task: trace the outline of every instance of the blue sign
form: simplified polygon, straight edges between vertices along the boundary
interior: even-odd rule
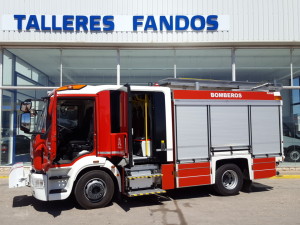
[[[13,18],[16,24],[18,30],[51,31],[65,31],[69,32],[80,31],[92,31],[96,32],[105,31],[205,31],[203,30],[212,31],[217,31],[219,27],[219,15],[209,15],[205,16],[201,15],[181,15],[159,16],[149,15],[119,16],[107,15],[103,16],[99,15],[28,15],[19,14],[21,15],[13,15]]]
[[[176,16],[169,16],[168,18],[165,16],[160,16],[159,21],[155,20],[155,16],[133,16],[133,31],[137,31],[138,26],[142,26],[144,31],[152,30],[155,31],[174,31],[172,30],[179,31],[184,31],[190,29],[197,31],[202,31],[205,27],[208,30],[218,30],[218,20],[217,22],[218,16],[216,15],[210,15],[205,18],[204,16],[200,15],[196,15],[191,18],[187,16],[183,15],[178,15]]]
[[[36,15],[30,15],[27,19],[27,15],[14,15],[14,17],[17,21],[17,29],[20,30],[32,30],[30,29],[45,31],[81,31],[79,30],[88,31],[101,31],[101,22],[104,31],[110,31],[114,30],[114,25],[113,16],[104,16],[102,19],[101,16],[85,16],[63,15],[62,17],[62,21],[59,23],[63,25],[59,25],[56,15],[52,15],[51,22],[51,26],[46,26],[46,16],[42,14],[39,21]],[[25,23],[22,21],[25,20]]]

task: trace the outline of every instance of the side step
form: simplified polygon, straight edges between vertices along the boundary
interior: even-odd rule
[[[127,193],[128,198],[129,197],[133,197],[146,195],[159,194],[166,193],[166,191],[162,189],[157,188],[155,189],[149,189],[143,190],[131,191]]]
[[[147,178],[160,177],[163,175],[158,173],[156,174],[148,174],[144,175],[132,176],[127,176],[127,179],[131,180],[140,179]]]

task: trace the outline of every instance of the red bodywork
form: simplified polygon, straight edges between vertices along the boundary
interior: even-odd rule
[[[269,177],[276,176],[276,161],[274,157],[270,158],[261,158],[253,159],[253,163],[254,179],[268,178]]]
[[[239,91],[204,91],[184,90],[175,90],[173,91],[174,95],[174,99],[201,99],[222,100],[275,100],[273,92],[259,92]]]
[[[38,171],[42,171],[43,169],[43,162],[44,162],[43,158],[44,152],[46,148],[46,141],[45,139],[41,139],[41,135],[39,134],[37,135],[36,135],[32,144],[33,152],[33,165],[34,169]]]

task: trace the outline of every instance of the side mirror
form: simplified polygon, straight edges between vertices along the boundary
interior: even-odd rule
[[[31,123],[31,116],[29,112],[28,112],[21,114],[20,129],[26,133],[30,133]]]
[[[23,112],[29,112],[30,111],[32,107],[32,103],[30,99],[28,99],[23,102],[21,102],[20,110]]]

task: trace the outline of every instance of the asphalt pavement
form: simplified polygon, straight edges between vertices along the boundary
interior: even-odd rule
[[[62,201],[46,202],[42,202],[32,197],[29,188],[25,187],[14,189],[8,189],[8,179],[2,178],[0,181],[0,218],[1,224],[29,224],[33,225],[37,224],[42,225],[67,224],[86,224],[90,225],[95,224],[129,224],[158,225],[163,224],[171,225],[180,224],[184,225],[189,224],[229,224],[233,225],[260,224],[278,224],[285,225],[300,224],[300,179],[268,179],[258,180],[253,183],[252,192],[248,193],[242,192],[238,196],[223,197],[215,195],[208,186],[187,188],[168,191],[166,195],[160,196],[153,195],[131,198],[115,201],[107,207],[100,209],[86,210],[80,209],[72,199]]]

